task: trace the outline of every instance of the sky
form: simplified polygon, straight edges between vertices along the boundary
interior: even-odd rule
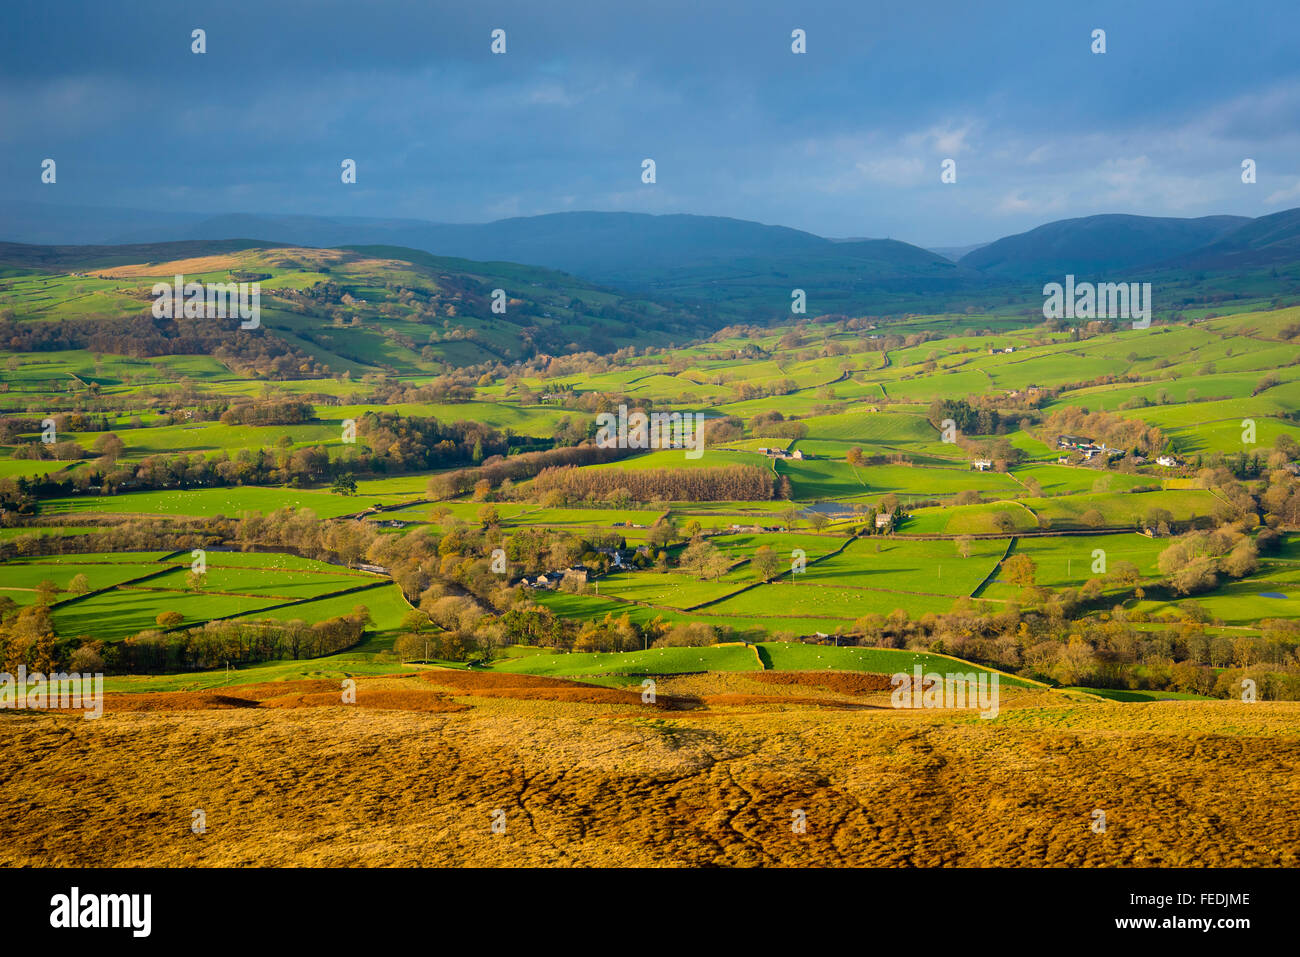
[[[1208,2],[1203,0],[880,2],[545,0],[244,2],[6,0],[0,8],[0,199],[217,214],[230,212],[397,217],[468,223],[574,209],[719,215],[789,226],[830,237],[892,237],[928,247],[981,243],[1057,219],[1108,212],[1171,216],[1259,215],[1300,205],[1300,1]],[[342,160],[356,160],[356,184],[341,183]],[[44,158],[56,159],[56,183],[40,182]],[[206,54],[192,53],[192,30],[206,30]],[[491,53],[492,30],[505,29],[506,53]],[[1245,158],[1256,161],[1257,183],[1241,182]],[[791,52],[794,29],[805,30],[807,53]],[[956,183],[940,182],[943,160],[955,161]],[[1094,29],[1105,29],[1106,53],[1092,53]],[[656,163],[656,183],[641,182],[645,158]]]

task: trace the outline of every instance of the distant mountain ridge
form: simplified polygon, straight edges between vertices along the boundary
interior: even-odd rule
[[[1048,223],[1021,234],[1005,237],[962,256],[958,263],[989,276],[1032,279],[1053,277],[1067,273],[1090,274],[1152,265],[1182,257],[1221,239],[1253,221],[1245,216],[1211,216],[1188,219],[1135,216],[1124,214],[1105,214]]]
[[[1300,207],[1264,216],[1250,221],[1206,246],[1187,253],[1169,262],[1170,266],[1201,269],[1221,269],[1271,265],[1300,260]]]
[[[444,224],[417,220],[233,214],[208,218],[171,216],[149,224],[146,213],[130,212],[123,229],[106,210],[86,210],[80,218],[63,209],[47,219],[0,202],[0,239],[63,245],[70,241],[100,245],[250,238],[298,246],[330,247],[374,245],[396,246],[473,261],[519,263],[567,273],[601,285],[693,303],[722,319],[772,318],[789,312],[793,289],[807,289],[812,314],[842,312],[880,302],[903,309],[919,308],[928,297],[952,294],[984,284],[983,277],[939,255],[901,241],[886,239],[835,241],[800,230],[723,217],[612,212],[569,212],[507,219],[483,224]]]
[[[715,216],[613,212],[563,212],[476,224],[451,224],[400,218],[235,214],[217,216],[0,202],[0,240],[51,245],[104,245],[244,239],[307,247],[396,246],[485,263],[519,263],[563,272],[600,285],[700,304],[699,308],[740,317],[788,314],[793,289],[806,289],[811,314],[857,311],[904,311],[1002,287],[1055,279],[1067,273],[1100,277],[1117,273],[1254,268],[1300,260],[1300,208],[1257,218],[1227,215],[1181,218],[1107,214],[1056,221],[981,246],[926,249],[894,239],[831,239],[793,228]]]
[[[270,235],[304,245],[385,244],[425,250],[434,254],[483,261],[517,262],[561,270],[599,282],[650,288],[685,272],[732,272],[738,263],[743,273],[820,260],[835,260],[879,274],[903,275],[940,267],[940,258],[909,244],[887,240],[835,242],[800,230],[728,218],[682,214],[655,215],[639,213],[575,212],[511,218],[484,224],[445,224],[398,220],[335,222],[308,217],[218,217],[189,226],[185,238],[204,239]]]

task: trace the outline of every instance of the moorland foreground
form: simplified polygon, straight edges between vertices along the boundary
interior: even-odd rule
[[[7,865],[371,865],[896,865],[1207,866],[1296,864],[1300,827],[1290,810],[1299,796],[1300,704],[1170,701],[1137,706],[1020,688],[1004,695],[1002,714],[990,722],[959,712],[894,710],[878,676],[807,672],[685,676],[662,681],[656,706],[642,705],[639,693],[555,679],[431,670],[407,677],[362,679],[355,706],[340,706],[335,681],[272,683],[214,692],[110,696],[103,720],[38,714],[4,716],[7,759],[0,771],[0,815],[25,826],[7,828],[0,863]],[[192,832],[195,809],[206,811],[206,832]],[[803,834],[791,827],[798,810],[807,816]],[[1093,827],[1098,809],[1107,815],[1104,832]]]

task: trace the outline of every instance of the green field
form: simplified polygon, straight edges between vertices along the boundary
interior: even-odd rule
[[[694,648],[669,648],[632,652],[597,654],[539,654],[499,661],[494,667],[496,671],[554,676],[589,677],[603,675],[666,675],[708,671],[747,671],[766,670],[799,671],[830,669],[859,671],[883,674],[908,673],[918,665],[928,672],[990,673],[985,669],[941,656],[890,649],[845,648],[765,641],[756,645],[728,645]],[[1028,682],[1003,676],[1008,684],[1030,687]]]
[[[1264,618],[1300,619],[1300,550],[1295,509],[1268,484],[1288,482],[1300,436],[1300,375],[1293,334],[1300,307],[1271,308],[1264,288],[1226,303],[1187,285],[1188,305],[1147,330],[1046,327],[1037,304],[1002,301],[924,313],[883,299],[878,316],[821,317],[807,324],[702,326],[673,307],[528,266],[455,260],[391,248],[283,250],[214,243],[193,276],[220,282],[237,270],[266,274],[265,331],[293,354],[274,369],[236,353],[139,357],[79,349],[0,352],[7,418],[23,419],[0,444],[0,596],[30,607],[42,582],[54,582],[54,636],[66,646],[83,637],[119,641],[155,627],[158,614],[175,610],[189,627],[215,619],[325,621],[366,605],[373,623],[355,654],[357,665],[383,669],[419,596],[468,596],[490,625],[466,625],[480,641],[506,609],[538,603],[575,626],[625,616],[638,625],[702,623],[749,644],[571,656],[491,648],[499,671],[590,676],[721,670],[851,668],[891,672],[903,660],[936,663],[921,652],[772,641],[863,632],[900,646],[938,648],[922,619],[977,596],[980,615],[1015,607],[1037,643],[1070,625],[1032,617],[1022,587],[998,580],[1004,557],[1028,555],[1040,589],[1077,589],[1122,561],[1138,566],[1142,593],[1110,580],[1076,625],[1099,625],[1120,605],[1155,631],[1194,601],[1230,638],[1257,634]],[[701,458],[660,448],[587,468],[635,470],[756,466],[774,475],[777,495],[766,501],[684,501],[659,487],[640,495],[542,493],[516,455],[574,446],[592,438],[596,412],[644,402],[656,411],[702,411],[718,434]],[[0,270],[0,305],[24,326],[140,312],[148,284],[174,267],[162,248],[146,262],[72,262],[65,251],[36,266]],[[1185,598],[1170,597],[1156,561],[1171,539],[1139,534],[1166,516],[1178,532],[1228,523],[1255,534],[1262,520],[1290,536],[1254,573]],[[243,552],[224,518],[286,509],[311,514],[323,532],[368,536],[347,559],[392,567],[392,576],[291,556],[290,541],[251,533]],[[390,450],[343,446],[342,421],[379,411],[497,431],[479,446],[447,440],[436,457],[407,456],[400,434]],[[517,589],[517,561],[503,579],[477,577],[493,549],[524,533],[541,541],[529,574],[618,558],[647,567],[593,576],[581,594]],[[1060,420],[1133,442],[1124,461],[1062,465],[1053,434]],[[117,459],[50,460],[32,429],[46,414],[71,417],[59,436],[88,451],[108,428],[123,444]],[[251,484],[216,487],[245,473],[195,480],[187,461],[164,473],[170,455],[238,458],[244,451],[273,463]],[[225,425],[216,419],[231,403],[306,400],[312,415],[303,425]],[[731,566],[706,581],[677,565],[695,525]],[[54,555],[64,537],[84,534],[158,549]],[[451,501],[430,501],[442,469],[481,468]],[[356,495],[333,494],[329,481],[368,455],[393,459],[356,474]],[[941,441],[934,409],[968,405],[959,441]],[[189,582],[190,547],[162,551],[164,543],[210,542],[202,587]],[[501,283],[526,319],[504,322],[480,300]],[[319,444],[331,458],[317,471],[289,478],[296,451]],[[900,523],[879,533],[866,526],[868,510],[898,504]],[[759,584],[751,559],[765,545],[778,558],[775,580]],[[516,476],[502,485],[486,451],[505,450]],[[244,673],[300,677],[308,666],[270,663]],[[911,624],[886,635],[870,629],[897,611]],[[970,463],[983,455],[1006,460],[1007,471],[976,471]],[[205,677],[177,676],[167,687],[210,687]],[[340,675],[351,659],[332,655],[319,672]],[[652,529],[665,517],[675,528],[667,546]],[[725,290],[706,289],[709,303],[735,307]],[[807,457],[773,460],[757,449],[781,448]],[[86,575],[89,597],[66,591],[75,575]],[[402,547],[425,543],[427,550],[403,564]],[[1019,662],[1031,658],[1029,637],[1017,636]],[[1117,691],[1112,700],[1150,700],[1154,695]],[[184,520],[187,538],[157,538]],[[1154,463],[1167,450],[1183,461],[1169,468]],[[326,554],[323,534],[303,554]],[[1243,420],[1254,421],[1254,442],[1243,440]],[[854,448],[875,464],[850,465]]]
[[[376,630],[387,631],[396,628],[409,607],[386,578],[282,553],[227,552],[209,551],[205,552],[206,572],[199,588],[190,586],[191,559],[189,554],[126,552],[53,556],[37,559],[16,559],[0,564],[0,595],[7,595],[20,604],[32,604],[37,584],[49,580],[62,589],[53,608],[56,633],[62,637],[92,636],[114,641],[154,627],[156,617],[164,611],[175,611],[184,616],[183,625],[192,626],[216,618],[227,618],[267,611],[268,617],[317,621],[350,613],[355,605],[364,604],[370,609]],[[65,591],[76,575],[85,574],[91,592],[82,598]],[[338,594],[360,588],[366,588],[353,594]]]
[[[114,495],[57,499],[47,508],[50,515],[79,513],[212,517],[219,515],[234,517],[246,511],[268,512],[283,508],[308,509],[322,518],[334,518],[360,512],[375,504],[390,504],[397,500],[397,495],[344,496],[331,494],[325,491],[304,491],[280,488],[244,487],[236,488],[192,489],[158,492],[136,492]]]

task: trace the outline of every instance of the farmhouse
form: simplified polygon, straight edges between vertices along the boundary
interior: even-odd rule
[[[1069,435],[1059,435],[1057,446],[1058,450],[1070,450],[1079,452],[1088,461],[1099,455],[1104,455],[1107,459],[1121,458],[1126,454],[1126,450],[1108,448],[1104,442],[1098,443],[1089,438]]]
[[[611,558],[613,566],[619,569],[627,569],[624,564],[621,549],[610,547],[598,547],[596,552],[607,556]]]
[[[977,459],[972,462],[972,467],[980,471],[985,471],[993,467],[993,461],[986,459]]]
[[[1163,467],[1178,467],[1181,463],[1175,456],[1169,455],[1161,455],[1157,457],[1157,464]]]
[[[876,515],[875,520],[875,529],[884,529],[892,527],[894,520],[893,513],[881,512]]]

